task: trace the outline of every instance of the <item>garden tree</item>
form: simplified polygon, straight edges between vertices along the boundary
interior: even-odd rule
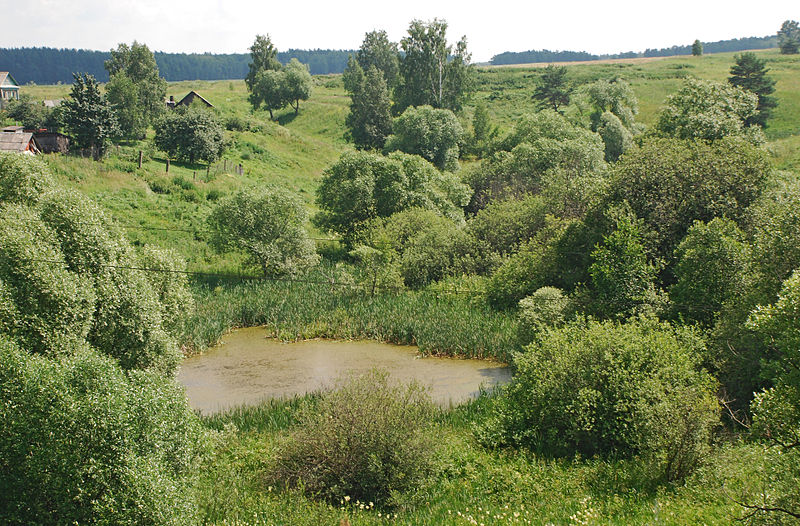
[[[408,29],[408,35],[401,40],[400,46],[402,50],[399,71],[400,77],[395,90],[395,111],[400,113],[410,106],[421,106],[425,105],[458,111],[474,88],[474,67],[470,65],[471,55],[467,51],[466,37],[462,37],[455,47],[448,45],[446,36],[447,22],[435,19],[427,23],[417,20],[412,21]]]
[[[10,524],[125,524],[178,526],[197,523],[199,519],[193,489],[201,456],[208,450],[208,440],[196,414],[189,406],[183,391],[172,377],[143,371],[124,372],[111,358],[99,354],[83,345],[77,345],[61,360],[35,355],[9,341],[5,335],[0,338],[0,462],[0,522]]]
[[[265,277],[296,276],[316,264],[318,260],[313,241],[309,238],[304,226],[307,216],[303,203],[289,191],[275,187],[264,187],[256,189],[242,189],[235,194],[221,201],[209,215],[208,222],[212,231],[211,244],[218,252],[237,251],[245,253],[251,264],[259,268]]]
[[[23,92],[18,100],[12,99],[8,101],[5,108],[7,116],[14,120],[26,129],[30,129],[37,130],[45,128],[55,130],[59,127],[58,119],[55,111],[48,108],[40,101],[36,100],[29,94]]]
[[[577,454],[584,456],[638,457],[647,462],[655,479],[680,480],[690,474],[708,452],[712,430],[720,423],[715,379],[700,367],[700,357],[704,343],[694,331],[645,318],[634,318],[625,323],[579,319],[559,328],[543,328],[536,339],[515,359],[517,370],[511,383],[495,403],[493,415],[478,431],[479,439],[488,446],[520,446],[545,456],[573,458]]]
[[[750,127],[745,124],[757,114],[758,97],[754,94],[732,85],[710,81],[687,79],[678,91],[667,98],[666,104],[660,113],[654,131],[664,137],[672,137],[680,139],[694,139],[715,140],[729,136],[742,136],[756,144],[764,143],[764,138],[759,128]]]
[[[248,90],[252,92],[255,85],[258,74],[264,71],[280,70],[282,66],[277,57],[277,50],[272,43],[269,35],[256,35],[255,41],[250,48],[251,61],[249,64],[249,69],[245,79]]]
[[[626,214],[616,219],[616,229],[604,238],[591,254],[593,262],[589,268],[591,279],[591,293],[593,297],[594,311],[601,316],[611,318],[628,316],[648,304],[653,304],[657,301],[654,283],[657,269],[648,259],[642,238],[643,234],[639,222]]]
[[[154,140],[155,146],[166,153],[169,157],[193,164],[198,161],[213,162],[220,157],[226,146],[224,128],[214,114],[202,108],[179,108],[165,115],[157,124]]]
[[[572,89],[567,80],[567,68],[563,66],[555,66],[550,64],[543,71],[533,95],[533,99],[537,102],[540,108],[551,108],[557,112],[561,106],[569,105]]]
[[[356,53],[355,59],[363,70],[367,71],[373,66],[382,73],[386,84],[389,90],[393,89],[397,83],[399,70],[399,56],[397,44],[389,41],[386,31],[380,30],[375,30],[366,34],[361,46]]]
[[[352,101],[350,111],[345,120],[349,135],[356,147],[360,149],[370,149],[379,150],[383,148],[387,138],[392,131],[391,102],[383,75],[375,66],[371,66],[365,76],[360,76],[361,80],[353,80],[357,83],[351,93]]]
[[[670,290],[670,298],[673,303],[673,311],[686,321],[698,323],[706,327],[712,326],[717,315],[725,304],[737,297],[739,291],[746,287],[746,274],[750,258],[750,248],[743,233],[733,221],[724,217],[717,217],[707,223],[695,221],[675,251],[675,283]]]
[[[384,150],[388,152],[398,151],[421,156],[441,170],[458,171],[459,146],[463,138],[463,130],[460,123],[452,111],[445,109],[435,109],[431,106],[409,107],[398,117],[394,119],[392,126],[393,134],[387,138]]]
[[[739,137],[728,137],[711,143],[675,139],[653,138],[645,140],[640,147],[632,149],[616,164],[610,183],[610,199],[618,203],[627,202],[638,218],[642,219],[648,232],[647,243],[648,251],[671,266],[674,250],[696,219],[707,223],[716,217],[727,217],[741,225],[744,221],[746,208],[757,199],[765,187],[771,170],[766,153]]]
[[[696,39],[693,43],[691,48],[693,57],[694,56],[702,56],[703,54],[703,46],[699,39]]]
[[[377,217],[387,217],[406,208],[417,207],[433,210],[442,215],[457,221],[463,221],[462,207],[469,201],[469,188],[450,172],[441,172],[422,157],[396,152],[387,157],[368,152],[347,152],[325,171],[317,191],[317,201],[320,211],[313,219],[314,223],[322,229],[342,235],[347,243],[351,244],[359,230],[363,229],[367,221]]]
[[[256,111],[262,107],[268,110],[270,115],[270,120],[274,119],[273,111],[283,108],[287,102],[286,98],[287,92],[285,88],[285,73],[279,70],[265,70],[258,73],[250,90],[249,100]]]
[[[778,32],[778,44],[781,54],[797,54],[800,50],[800,26],[797,21],[791,20],[785,20]]]
[[[309,99],[311,93],[312,81],[308,66],[299,62],[296,58],[292,58],[283,71],[283,84],[284,98],[295,111],[296,115],[299,111],[299,104],[301,100],[305,101]]]
[[[757,124],[765,128],[772,109],[778,105],[775,98],[770,96],[775,90],[775,80],[767,76],[766,60],[759,59],[755,53],[746,52],[734,57],[735,63],[730,70],[731,75],[728,79],[729,83],[755,94],[758,96],[757,112],[745,120],[745,126]]]
[[[797,483],[800,471],[800,270],[796,270],[784,283],[776,302],[765,307],[761,305],[753,311],[748,323],[771,349],[773,353],[768,366],[773,375],[774,386],[756,395],[752,405],[753,417],[752,432],[768,444],[766,456],[768,492],[741,503],[766,522],[781,523],[781,519],[796,520],[800,517],[800,494]]]
[[[109,83],[107,87],[107,97],[118,118],[119,125],[118,132],[120,137],[126,139],[142,139],[148,127],[163,113],[167,84],[166,80],[160,77],[154,55],[145,44],[135,42],[130,46],[121,42],[116,49],[111,51],[111,58],[104,65],[109,74]]]
[[[561,115],[551,110],[544,110],[532,115],[523,115],[517,122],[513,130],[501,141],[496,144],[498,150],[483,161],[480,167],[469,174],[469,182],[475,192],[469,210],[476,211],[485,206],[489,199],[503,198],[508,196],[542,192],[548,185],[548,180],[553,176],[564,190],[567,186],[561,176],[569,181],[580,181],[588,187],[596,186],[585,179],[605,169],[603,140],[599,135],[589,130],[574,125]]]
[[[79,148],[89,150],[95,160],[99,160],[105,153],[109,140],[116,134],[117,122],[111,107],[105,97],[101,95],[99,86],[94,77],[88,74],[73,74],[74,80],[69,100],[64,101],[62,117],[65,130],[71,137],[74,145]]]

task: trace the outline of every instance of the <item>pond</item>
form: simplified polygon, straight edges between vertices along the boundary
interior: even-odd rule
[[[205,415],[244,404],[255,404],[263,399],[299,395],[332,387],[337,379],[348,372],[365,372],[375,367],[387,370],[394,380],[405,382],[415,380],[429,388],[433,400],[444,406],[461,402],[477,395],[481,386],[488,388],[510,381],[511,368],[495,362],[419,356],[416,347],[394,345],[368,341],[312,340],[294,343],[284,343],[267,338],[264,328],[249,328],[234,331],[224,337],[223,343],[201,355],[190,357],[183,361],[178,374],[178,381],[184,386],[191,406]]]

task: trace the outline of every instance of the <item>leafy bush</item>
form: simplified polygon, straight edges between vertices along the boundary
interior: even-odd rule
[[[533,341],[537,334],[544,329],[562,324],[565,320],[565,315],[570,302],[560,289],[552,287],[543,287],[519,301],[519,322],[518,331],[521,344],[526,345]]]
[[[208,221],[212,231],[211,245],[220,252],[238,250],[245,253],[252,264],[260,268],[265,276],[297,275],[317,263],[318,259],[313,242],[309,238],[304,226],[307,216],[304,205],[295,195],[286,190],[275,187],[265,187],[258,189],[242,189],[235,194],[219,202],[210,214]]]
[[[481,440],[492,446],[521,446],[548,456],[596,455],[642,455],[654,464],[654,471],[671,480],[679,479],[690,473],[702,459],[707,449],[712,428],[719,422],[719,408],[715,397],[716,383],[711,375],[697,368],[703,343],[693,332],[648,319],[636,319],[628,323],[577,321],[560,328],[546,330],[516,358],[517,374],[497,402],[494,416],[480,431]]]
[[[27,156],[4,152],[0,152],[0,202],[8,203],[29,204],[36,202],[41,194],[53,186],[54,182],[47,167],[41,160]]]
[[[386,371],[373,371],[365,375],[350,378],[335,390],[324,394],[315,406],[306,406],[299,417],[300,425],[278,451],[270,477],[277,485],[299,486],[312,495],[317,495],[336,503],[346,497],[364,502],[373,502],[380,507],[392,506],[394,493],[413,489],[431,469],[432,453],[431,438],[428,434],[433,408],[429,395],[418,384],[392,385]]]
[[[0,462],[0,523],[15,525],[90,524],[182,525],[195,524],[190,480],[196,470],[195,460],[202,450],[203,434],[197,418],[186,402],[185,395],[172,379],[141,371],[126,375],[112,360],[88,350],[78,350],[74,356],[58,361],[30,355],[4,340],[0,340]]]

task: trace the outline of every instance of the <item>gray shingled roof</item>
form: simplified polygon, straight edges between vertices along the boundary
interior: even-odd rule
[[[20,133],[0,132],[0,151],[17,152],[24,152],[33,138],[33,133]]]

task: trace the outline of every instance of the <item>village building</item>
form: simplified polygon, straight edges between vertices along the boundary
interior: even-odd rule
[[[29,132],[8,132],[4,131],[0,133],[0,151],[18,153],[32,155],[38,154],[40,151],[33,134]]]
[[[168,101],[166,101],[167,107],[173,109],[179,106],[184,106],[188,107],[196,102],[201,104],[206,107],[213,108],[213,105],[207,100],[196,92],[192,90],[185,96],[181,100],[176,102],[174,99],[174,96],[170,96]]]
[[[19,85],[10,74],[9,72],[0,71],[0,101],[19,100]]]
[[[35,132],[34,135],[35,142],[41,153],[59,153],[66,154],[69,150],[69,138],[65,135],[60,133],[47,131],[49,132]]]

